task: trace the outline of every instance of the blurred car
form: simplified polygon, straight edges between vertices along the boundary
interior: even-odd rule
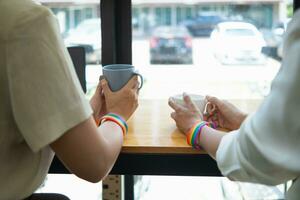
[[[150,39],[150,60],[151,64],[157,64],[161,63],[172,64],[172,63],[179,64],[192,64],[193,61],[192,56],[192,39],[188,31],[185,27],[181,26],[177,26],[173,27],[169,26],[162,26],[156,28],[153,32],[152,36]]]
[[[218,24],[214,30],[211,35],[211,40],[213,47],[215,57],[223,64],[264,64],[265,60],[265,57],[262,53],[262,49],[265,45],[264,39],[261,33],[257,29],[254,25],[244,22],[223,22]]]
[[[75,29],[70,30],[66,37],[64,41],[66,46],[80,46],[84,47],[86,54],[86,62],[89,63],[100,63],[101,61],[101,25],[100,18],[92,18],[94,19],[89,19],[85,20],[78,25]]]
[[[211,33],[217,24],[225,20],[220,16],[214,13],[203,13],[197,17],[193,19],[189,19],[183,22],[182,25],[186,26],[187,28],[193,36],[198,37],[209,37]]]

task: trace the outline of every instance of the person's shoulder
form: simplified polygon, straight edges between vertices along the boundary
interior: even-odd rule
[[[7,39],[17,37],[24,34],[24,30],[29,29],[35,24],[39,21],[49,17],[55,18],[51,11],[47,8],[31,0],[13,0],[11,1],[2,1],[4,2],[1,9],[0,20],[3,25],[2,29],[3,29],[2,33],[0,36],[3,39]]]

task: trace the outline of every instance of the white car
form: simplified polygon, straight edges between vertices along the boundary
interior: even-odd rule
[[[214,54],[217,59],[223,64],[227,65],[234,64],[264,64],[266,59],[262,53],[262,49],[266,44],[262,35],[255,26],[249,23],[243,22],[223,22],[218,24],[214,30],[211,35],[211,39],[213,47]]]
[[[100,18],[92,18],[94,19],[89,19],[85,20],[78,25],[75,29],[70,30],[67,36],[64,41],[67,47],[72,46],[81,46],[85,48],[86,55],[86,59],[87,63],[100,63],[101,61],[101,23]]]

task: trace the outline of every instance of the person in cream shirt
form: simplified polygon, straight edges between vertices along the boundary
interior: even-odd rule
[[[70,57],[63,43],[56,18],[50,10],[29,0],[0,0],[0,200],[17,200],[24,199],[28,200],[49,199],[69,199],[61,195],[47,194],[33,194],[43,182],[55,153],[70,172],[85,180],[92,182],[99,182],[109,173],[119,154],[123,143],[123,138],[126,133],[126,122],[138,106],[137,92],[139,83],[135,75],[119,92],[111,92],[106,81],[102,80],[91,100],[87,100],[77,77]]]
[[[189,96],[185,95],[184,99],[186,104],[182,106],[178,104],[171,98],[168,104],[175,110],[171,115],[180,130],[189,136],[191,128],[198,126],[203,128],[195,130],[194,134],[200,135],[193,142],[203,148],[215,159],[222,174],[232,180],[248,182],[260,183],[268,185],[276,185],[284,183],[288,181],[292,181],[292,185],[287,192],[287,199],[292,200],[300,200],[300,88],[300,10],[294,16],[288,27],[284,41],[284,52],[281,69],[273,81],[270,93],[254,115],[248,116],[240,111],[234,106],[228,102],[217,98],[208,96],[207,100],[216,106],[216,112],[204,116],[196,107]],[[203,123],[204,120],[208,122],[214,121],[221,127],[232,131],[227,134],[209,127]]]

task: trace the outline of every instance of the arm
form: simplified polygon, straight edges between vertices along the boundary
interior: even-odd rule
[[[225,132],[216,130],[206,126],[201,130],[200,141],[198,141],[198,142],[203,149],[212,157],[215,159],[216,159],[216,153],[220,143],[223,137],[226,133]]]
[[[70,171],[79,177],[91,182],[97,182],[103,179],[111,169],[119,154],[123,141],[122,130],[118,125],[112,122],[106,122],[98,128],[97,128],[93,118],[91,116],[89,119],[79,124],[67,132],[61,137],[50,145],[51,147],[59,158]]]
[[[25,38],[14,42],[7,46],[7,52],[12,55],[8,61],[7,71],[10,96],[14,120],[24,140],[32,152],[40,154],[44,156],[41,152],[45,152],[45,156],[51,157],[51,153],[46,147],[50,146],[66,166],[68,168],[78,176],[92,182],[97,182],[107,174],[113,165],[120,151],[122,143],[122,131],[117,125],[111,122],[105,122],[101,127],[97,128],[94,121],[90,104],[86,99],[81,87],[70,58],[66,49],[60,37],[57,24],[53,15],[46,9],[37,20],[18,27],[20,33]],[[121,116],[126,120],[130,117],[137,107],[137,86],[138,84],[137,77],[133,77],[119,92],[111,92],[106,81],[102,81],[101,85],[106,102],[105,103],[107,112],[113,112]],[[99,114],[94,111],[95,117],[99,117]],[[92,103],[96,107],[103,103],[97,105]]]
[[[123,135],[122,130],[116,123],[108,121],[104,123],[97,129],[94,118],[90,117],[89,119],[79,124],[65,133],[62,137],[57,140],[50,145],[51,147],[60,159],[71,172],[82,178],[91,182],[97,182],[101,180],[109,173],[119,154],[123,143]],[[114,93],[110,90],[106,81],[102,80],[101,84],[97,89],[93,97],[95,110],[101,110],[102,103],[100,98],[102,94],[99,89],[102,88],[107,101],[105,104],[108,111],[118,114],[127,120],[132,114],[137,107],[137,97],[138,81],[135,75],[126,85],[126,86],[119,91]],[[96,98],[99,102],[94,102]]]

